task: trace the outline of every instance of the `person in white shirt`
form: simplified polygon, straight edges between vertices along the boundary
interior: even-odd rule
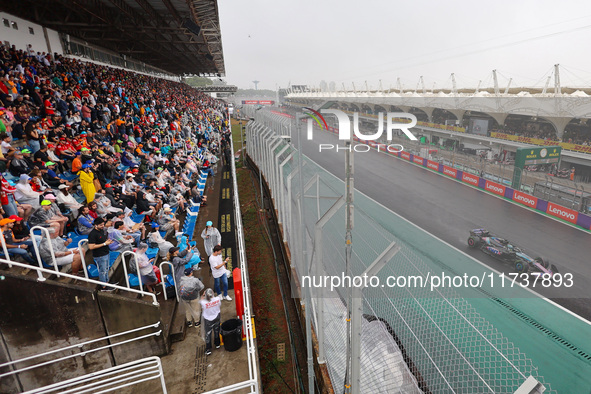
[[[6,135],[3,139],[0,145],[1,146],[1,150],[3,155],[6,155],[8,152],[12,147],[10,143],[12,139],[10,136],[11,135]]]
[[[228,294],[228,282],[226,270],[226,263],[228,263],[231,258],[227,258],[224,260],[222,260],[222,249],[221,245],[216,245],[213,249],[213,254],[209,258],[209,263],[212,271],[212,275],[214,279],[214,288],[218,297],[221,293],[220,288],[220,281],[222,284],[223,294],[222,299],[229,301],[233,300]]]
[[[211,337],[213,332],[214,342],[216,349],[220,348],[220,325],[221,301],[219,297],[214,297],[213,290],[209,288],[205,290],[200,302],[201,304],[203,326],[204,328],[202,332],[205,337],[204,339],[206,343],[206,355],[210,355],[212,346]]]

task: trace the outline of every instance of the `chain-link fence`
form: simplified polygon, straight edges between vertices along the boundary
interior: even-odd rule
[[[332,286],[322,280],[350,275],[361,278],[365,274],[384,283],[391,277],[427,280],[447,263],[438,260],[405,243],[403,233],[408,230],[391,225],[389,218],[392,213],[374,201],[358,193],[354,195],[352,246],[348,272],[345,240],[347,207],[344,182],[300,154],[292,139],[300,121],[263,110],[251,113],[254,120],[247,125],[247,152],[267,180],[285,241],[288,245],[295,274],[293,287],[302,292],[294,295],[306,299],[306,309],[311,306],[313,326],[318,340],[318,362],[326,363],[333,386],[340,393],[349,381],[346,372],[350,362],[352,392],[376,393],[419,392],[444,393],[513,393],[531,376],[541,383],[537,392],[553,392],[531,360],[480,314],[466,299],[466,295],[450,288],[434,290],[424,286],[355,286],[351,300],[352,318],[348,323],[347,301],[350,297],[348,286]],[[349,343],[347,336],[350,323],[352,337]],[[311,301],[306,298],[307,288],[311,295]]]

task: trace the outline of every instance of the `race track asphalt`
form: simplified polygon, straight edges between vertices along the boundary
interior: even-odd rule
[[[400,159],[373,151],[355,154],[355,188],[416,225],[494,269],[507,273],[513,272],[510,267],[477,250],[469,249],[466,242],[469,230],[475,228],[485,228],[519,245],[533,257],[541,256],[557,266],[561,274],[572,273],[574,287],[545,288],[538,286],[532,289],[586,319],[591,321],[591,235],[564,223],[496,197]],[[340,179],[345,177],[345,151],[325,150],[319,152],[319,144],[339,144],[336,135],[326,132],[315,132],[313,142],[303,138],[302,143],[304,154]],[[297,132],[293,132],[293,144],[297,146]]]

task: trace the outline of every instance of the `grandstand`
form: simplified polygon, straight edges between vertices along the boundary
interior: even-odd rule
[[[233,162],[221,158],[233,156],[227,104],[181,82],[183,75],[221,76],[225,74],[216,2],[149,1],[77,4],[33,1],[3,4],[0,56],[0,84],[2,153],[0,159],[2,185],[0,299],[4,313],[1,320],[0,392],[81,390],[135,392],[153,389],[175,392],[246,389],[250,392],[258,392],[257,359],[250,319],[251,310],[241,221]],[[240,268],[229,281],[230,294],[240,302],[224,301],[214,322],[243,318],[245,343],[224,366],[242,370],[206,381],[206,363],[221,363],[224,356],[214,349],[212,356],[200,335],[200,300],[186,302],[184,289],[197,282],[186,275],[199,276],[205,287],[218,287],[209,271],[201,231],[209,221],[220,227],[224,256],[236,256],[226,269]],[[219,204],[223,185],[225,198],[236,203],[235,207]],[[180,365],[189,366],[169,380],[165,378]],[[233,291],[233,279],[244,284],[244,290]],[[243,342],[235,329],[231,338]]]

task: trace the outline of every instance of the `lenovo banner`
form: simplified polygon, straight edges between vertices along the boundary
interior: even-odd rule
[[[512,199],[515,201],[532,208],[536,208],[537,206],[538,200],[536,197],[514,190]]]
[[[415,156],[414,155],[413,160],[416,164],[424,165],[424,159],[422,157],[418,156]]]
[[[443,168],[443,174],[455,178],[457,178],[457,170],[455,169],[444,165]]]
[[[464,172],[462,175],[462,181],[475,186],[478,186],[479,181],[479,177],[475,175],[474,175]]]
[[[439,171],[439,163],[429,160],[427,160],[427,167],[436,171]]]
[[[407,152],[401,152],[401,157],[409,161],[410,161],[410,154]]]
[[[551,202],[548,202],[548,206],[546,212],[549,214],[575,224],[577,223],[578,216],[578,212],[571,209],[560,206]]]
[[[505,186],[501,185],[497,183],[493,182],[487,180],[485,184],[485,190],[489,191],[495,194],[502,196],[504,196],[505,192]]]

